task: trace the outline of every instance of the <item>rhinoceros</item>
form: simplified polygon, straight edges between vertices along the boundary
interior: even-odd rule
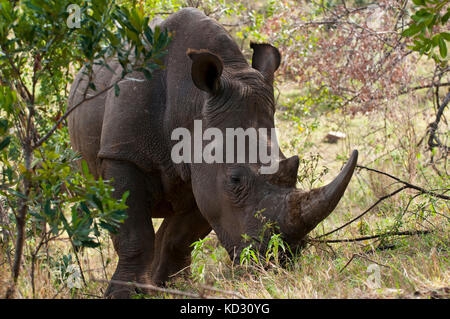
[[[173,36],[163,60],[164,68],[156,70],[150,80],[140,72],[133,72],[119,82],[120,93],[117,97],[113,89],[85,101],[74,109],[68,118],[68,125],[72,147],[80,153],[94,176],[112,180],[115,196],[120,198],[124,192],[129,191],[127,217],[116,234],[112,234],[113,245],[118,255],[118,265],[104,296],[112,298],[129,298],[133,292],[131,288],[118,284],[118,281],[146,283],[163,285],[171,275],[190,265],[193,242],[205,237],[213,230],[232,260],[239,260],[239,255],[248,244],[248,238],[261,239],[258,248],[264,252],[267,235],[259,236],[267,220],[277,225],[276,229],[292,248],[300,245],[307,234],[332,212],[343,195],[355,168],[358,156],[356,149],[337,177],[329,185],[309,191],[296,189],[297,173],[299,162],[298,156],[287,158],[279,151],[278,171],[271,174],[261,174],[262,162],[175,162],[170,154],[177,141],[172,138],[172,133],[177,127],[193,131],[195,122],[200,121],[203,130],[214,127],[225,134],[227,128],[262,128],[273,129],[275,108],[273,84],[275,72],[280,64],[281,57],[278,49],[267,43],[251,43],[253,53],[251,67],[233,38],[218,22],[194,8],[183,8],[159,23],[160,28],[170,31]],[[110,62],[110,68],[99,66],[94,67],[93,80],[98,93],[119,79],[122,72],[118,62]],[[89,88],[85,94],[88,80],[81,70],[74,80],[69,97],[69,109],[96,93]],[[152,218],[165,218],[155,234]],[[277,142],[276,138],[266,138],[267,145]]]

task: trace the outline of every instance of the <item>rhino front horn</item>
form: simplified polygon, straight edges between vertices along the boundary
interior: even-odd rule
[[[289,203],[289,208],[286,223],[290,229],[289,233],[298,239],[302,238],[313,229],[332,212],[343,195],[352,176],[357,163],[358,154],[357,150],[354,150],[349,160],[336,178],[329,184],[320,188],[314,189],[309,192],[305,192],[300,190],[295,190],[290,194],[288,199]]]

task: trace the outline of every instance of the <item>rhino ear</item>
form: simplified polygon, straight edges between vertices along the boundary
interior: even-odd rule
[[[281,59],[281,55],[277,48],[267,43],[256,43],[252,42],[249,47],[253,49],[252,67],[262,73],[262,74],[268,83],[272,84],[275,72],[280,65]]]
[[[220,87],[220,79],[223,69],[223,63],[221,59],[216,55],[206,50],[200,50],[188,49],[187,54],[193,62],[191,72],[192,79],[194,83],[199,89],[207,92],[211,94],[215,94],[219,91]]]
[[[253,50],[252,67],[262,73],[268,83],[272,84],[274,77],[274,73],[278,68],[280,64],[281,60],[281,55],[277,48],[269,44],[258,44],[253,42],[249,45]]]

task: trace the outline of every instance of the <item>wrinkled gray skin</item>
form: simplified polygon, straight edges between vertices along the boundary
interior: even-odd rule
[[[258,174],[259,164],[174,164],[170,156],[172,147],[177,141],[171,141],[171,133],[177,126],[193,130],[194,119],[202,120],[203,128],[218,127],[225,133],[225,128],[274,128],[273,76],[280,63],[280,55],[277,49],[267,44],[253,44],[252,67],[248,64],[237,45],[223,27],[196,9],[188,8],[178,11],[159,24],[172,32],[174,37],[169,46],[164,61],[165,68],[154,73],[152,80],[148,80],[140,73],[129,74],[120,84],[120,94],[117,98],[112,90],[85,102],[73,111],[68,120],[69,130],[73,148],[80,152],[95,176],[114,180],[115,196],[119,197],[129,189],[128,217],[112,241],[120,259],[112,279],[162,285],[172,275],[190,264],[191,243],[204,237],[213,229],[232,259],[238,259],[242,248],[249,244],[243,240],[243,233],[257,239],[262,229],[261,219],[254,216],[259,211],[268,220],[276,222],[285,240],[293,247],[300,244],[305,235],[330,214],[343,194],[355,167],[357,156],[356,150],[337,178],[327,186],[307,192],[295,189],[298,164],[298,156],[287,159],[281,154],[279,171],[271,176]],[[94,83],[99,92],[117,80],[121,73],[120,66],[114,62],[110,62],[115,74],[103,67],[94,67]],[[87,81],[80,72],[73,83],[69,99],[69,108],[82,101]],[[106,293],[106,297],[127,298],[133,292],[127,287],[111,284]],[[165,218],[156,235],[150,218]],[[260,246],[262,250],[270,233],[265,235]],[[89,89],[86,97],[97,94]]]

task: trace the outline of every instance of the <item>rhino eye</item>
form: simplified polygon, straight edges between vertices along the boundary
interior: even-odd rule
[[[231,175],[230,180],[233,184],[237,184],[240,183],[241,179],[240,176],[236,175]]]

